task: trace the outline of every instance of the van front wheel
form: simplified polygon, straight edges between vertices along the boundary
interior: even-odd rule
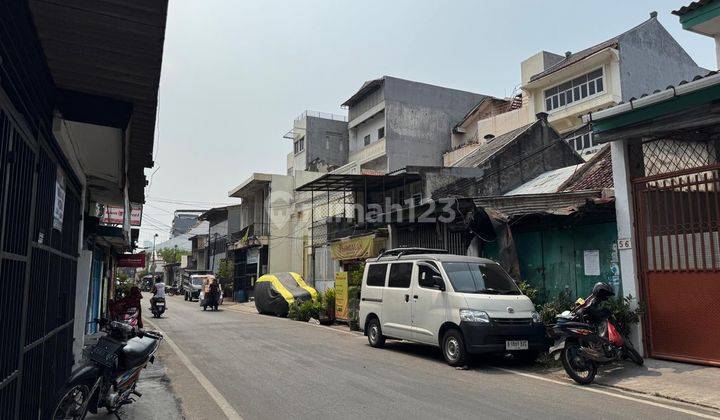
[[[384,346],[386,339],[382,332],[379,320],[377,318],[373,318],[368,322],[367,327],[367,334],[369,343],[372,347],[376,348],[380,348]]]
[[[467,352],[462,335],[457,329],[450,329],[445,334],[442,341],[442,350],[444,358],[449,365],[455,367],[464,365],[467,358]]]

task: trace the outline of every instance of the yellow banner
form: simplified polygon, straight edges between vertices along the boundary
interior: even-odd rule
[[[337,319],[346,321],[349,319],[348,302],[348,272],[337,272],[335,275],[335,314]]]
[[[373,235],[364,236],[340,241],[331,244],[331,255],[332,259],[337,260],[364,259],[373,256],[375,252],[374,245],[375,239]]]

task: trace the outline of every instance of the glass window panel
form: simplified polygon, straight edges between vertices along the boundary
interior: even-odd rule
[[[552,100],[551,98],[547,98],[546,101],[546,110],[551,110],[553,109],[552,104]]]
[[[582,98],[580,95],[580,87],[576,87],[573,89],[575,100],[578,100]]]
[[[573,86],[579,86],[587,82],[587,75],[583,75],[583,76],[577,78],[572,81]]]
[[[562,84],[558,87],[559,92],[560,91],[564,91],[572,88],[572,82],[566,82]]]
[[[600,78],[595,81],[596,85],[596,88],[597,92],[602,92],[604,89],[603,83],[603,79],[601,78]]]
[[[590,141],[590,137],[589,134],[586,134],[582,136],[584,145],[584,148],[589,148],[591,145]]]
[[[575,139],[575,147],[577,151],[583,150],[582,149],[582,141],[581,137],[579,137]]]
[[[602,68],[601,68],[587,74],[588,80],[596,78],[601,77],[603,73],[602,72]]]
[[[560,106],[564,106],[565,104],[565,94],[561,94],[559,98],[559,104]]]
[[[558,103],[558,98],[559,97],[555,96],[552,98],[553,102],[553,108],[557,108],[559,106]]]
[[[588,88],[587,84],[585,84],[580,87],[581,93],[581,97],[584,98],[588,96]]]
[[[589,95],[594,95],[595,93],[595,84],[594,82],[590,82],[588,86],[589,86]]]

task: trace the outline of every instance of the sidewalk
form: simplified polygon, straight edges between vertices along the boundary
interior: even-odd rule
[[[610,365],[600,368],[595,383],[628,391],[680,401],[720,410],[720,368],[679,363],[654,359],[645,359],[645,365],[641,367],[627,361],[620,365]],[[556,379],[568,379],[564,370],[556,365],[550,365],[540,369],[543,374],[547,374]]]
[[[148,364],[147,368],[143,370],[137,385],[137,390],[143,394],[142,398],[134,397],[135,403],[123,406],[119,411],[119,417],[123,419],[173,420],[179,420],[184,418],[179,402],[170,388],[165,366],[159,357],[154,364]],[[90,414],[85,418],[97,420],[117,420],[116,415],[108,414],[106,409],[101,409],[97,415]]]

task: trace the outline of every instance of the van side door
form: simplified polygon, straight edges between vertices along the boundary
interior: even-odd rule
[[[412,305],[412,323],[414,336],[414,340],[434,345],[438,345],[439,341],[438,333],[441,326],[446,320],[446,314],[448,294],[437,285],[434,278],[438,275],[428,267],[416,264],[413,276],[411,301]],[[425,262],[432,265],[437,268],[437,263],[430,261]],[[444,281],[440,280],[444,284]]]
[[[384,335],[395,338],[413,340],[411,320],[411,281],[414,262],[394,262],[389,265],[387,285],[383,293],[383,303],[381,324]]]

